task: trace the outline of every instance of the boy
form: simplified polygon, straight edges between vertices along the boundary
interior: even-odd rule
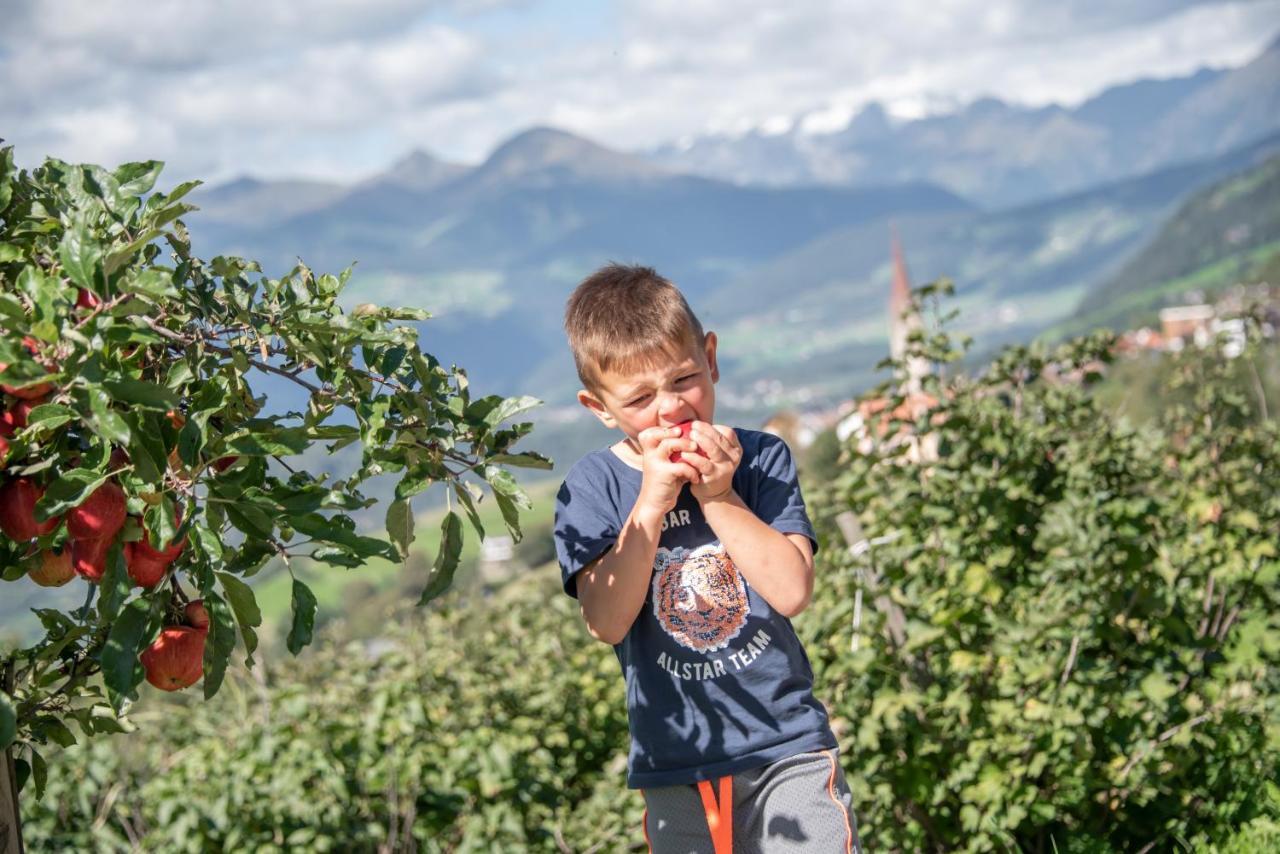
[[[592,637],[612,645],[625,675],[631,741],[627,787],[641,789],[646,805],[644,831],[652,852],[671,852],[851,852],[859,850],[848,790],[824,707],[813,697],[811,667],[788,619],[806,608],[812,592],[814,539],[786,444],[769,434],[714,425],[714,385],[719,379],[715,333],[705,333],[677,288],[648,268],[610,264],[581,282],[567,304],[565,326],[583,387],[577,399],[610,428],[623,433],[616,445],[590,453],[571,469],[557,496],[555,538],[566,593],[577,598]]]

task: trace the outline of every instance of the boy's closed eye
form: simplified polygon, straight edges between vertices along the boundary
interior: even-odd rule
[[[634,407],[642,404],[648,401],[651,395],[648,393],[644,393],[629,400],[624,405],[628,407]],[[693,373],[681,377],[676,380],[676,385],[684,385],[698,377],[698,373]]]

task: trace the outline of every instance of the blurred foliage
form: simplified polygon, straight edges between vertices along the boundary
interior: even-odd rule
[[[231,675],[221,696],[208,703],[147,701],[133,717],[154,737],[103,739],[67,748],[52,765],[45,798],[24,816],[26,836],[33,850],[163,851],[416,850],[427,851],[559,850],[557,835],[580,851],[595,843],[616,851],[637,840],[643,804],[637,794],[622,792],[627,736],[624,691],[613,657],[586,634],[573,602],[560,592],[558,576],[548,570],[516,581],[487,603],[458,607],[451,595],[439,610],[384,612],[386,633],[368,640],[322,645],[302,658]]]
[[[823,581],[804,626],[821,693],[834,704],[843,749],[862,785],[854,785],[855,806],[870,844],[886,850],[1168,849],[1178,841],[1219,839],[1275,802],[1280,624],[1277,545],[1280,514],[1280,423],[1260,418],[1260,404],[1230,381],[1237,363],[1215,350],[1172,356],[1169,403],[1153,422],[1135,429],[1098,404],[1089,389],[1111,358],[1110,336],[1098,335],[1046,351],[1011,347],[979,377],[930,375],[922,388],[936,404],[870,455],[847,454],[840,476],[811,500],[827,544],[820,557]],[[915,334],[913,352],[943,366],[961,354],[943,329]],[[1261,348],[1260,325],[1250,319],[1248,358]],[[931,302],[945,286],[928,286],[921,294]],[[852,630],[859,593],[861,626]]]

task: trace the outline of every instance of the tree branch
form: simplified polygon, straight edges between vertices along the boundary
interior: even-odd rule
[[[201,345],[214,352],[229,357],[234,356],[236,351],[229,348],[214,344],[210,340],[205,338],[195,339],[176,333],[157,323],[152,318],[143,318],[147,326],[162,337],[186,346]],[[284,377],[307,389],[314,394],[325,390],[302,379],[295,374],[259,360],[246,357],[247,363],[264,371]]]

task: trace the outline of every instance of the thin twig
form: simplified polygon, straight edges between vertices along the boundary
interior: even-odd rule
[[[1193,728],[1210,719],[1213,714],[1213,710],[1211,710],[1172,727],[1161,733],[1155,741],[1146,745],[1127,761],[1120,773],[1120,778],[1124,779],[1136,764],[1149,753],[1154,747],[1166,742],[1183,730]]]
[[[1069,656],[1060,679],[1060,687],[1065,687],[1075,662],[1079,647],[1080,635],[1076,634],[1073,636],[1069,652]]]
[[[234,356],[237,351],[214,344],[208,339],[194,339],[172,331],[157,323],[152,318],[143,318],[144,322],[160,336],[188,347],[199,344],[212,351],[228,357]],[[290,380],[314,393],[321,393],[323,389],[301,378],[295,374],[265,362],[245,356],[247,363],[264,371],[278,375]]]

